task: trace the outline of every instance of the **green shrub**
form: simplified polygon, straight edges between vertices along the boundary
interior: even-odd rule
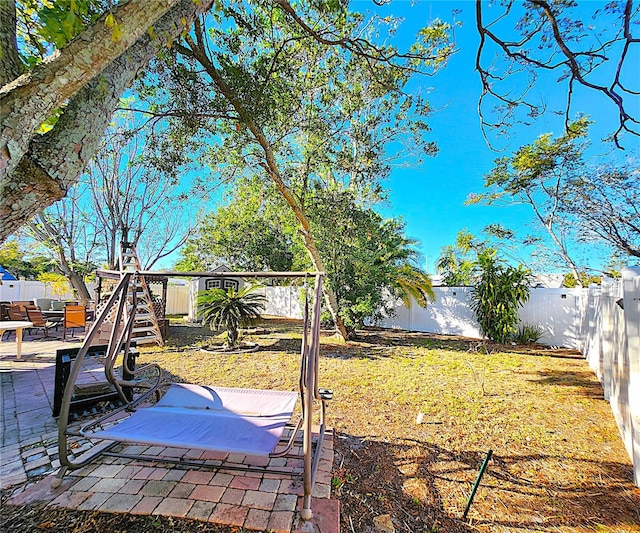
[[[517,333],[513,336],[513,341],[519,344],[532,344],[537,343],[544,333],[544,329],[539,326],[531,324],[522,324],[518,329]]]
[[[504,265],[497,259],[495,250],[487,249],[478,254],[477,265],[480,271],[479,278],[471,292],[472,301],[471,305],[484,335],[495,342],[504,343],[510,340],[517,331],[518,315],[518,308],[530,298],[530,271],[521,266],[515,267]]]

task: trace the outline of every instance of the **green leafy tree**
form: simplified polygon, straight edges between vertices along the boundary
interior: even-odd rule
[[[640,257],[640,229],[639,220],[640,190],[638,186],[637,153],[630,153],[625,163],[613,163],[605,157],[588,160],[584,155],[588,145],[586,139],[590,122],[584,117],[570,124],[568,133],[555,137],[550,133],[542,135],[532,143],[521,147],[511,155],[498,158],[491,172],[485,176],[486,193],[470,195],[467,204],[482,203],[493,205],[507,205],[522,204],[530,207],[538,227],[543,228],[549,239],[544,239],[540,234],[524,237],[523,244],[537,246],[539,256],[549,255],[547,263],[567,267],[578,284],[582,283],[581,271],[589,270],[588,263],[581,264],[577,258],[575,244],[581,242],[624,256]],[[512,233],[498,225],[491,225],[487,233],[506,243],[515,239]]]
[[[178,264],[189,270],[209,270],[223,264],[234,270],[247,271],[280,271],[301,270],[309,268],[309,261],[297,232],[295,219],[282,198],[271,184],[254,178],[240,180],[237,187],[227,194],[227,202],[205,217],[198,223],[195,234],[189,241],[188,245],[181,251],[182,257]]]
[[[466,230],[462,230],[456,236],[456,244],[443,247],[435,268],[443,275],[443,284],[449,286],[466,286],[471,285],[474,281],[476,263],[475,262],[475,254],[478,249],[483,247],[485,243],[480,243],[471,233]]]
[[[528,205],[532,210],[536,220],[544,229],[553,243],[557,259],[567,266],[576,279],[579,279],[579,269],[571,254],[570,243],[575,240],[576,226],[565,208],[570,187],[570,178],[580,173],[583,168],[582,154],[584,149],[583,141],[588,131],[589,121],[584,117],[570,125],[568,132],[555,139],[551,134],[544,134],[531,144],[521,147],[511,156],[502,157],[496,160],[494,168],[485,178],[486,193],[469,195],[468,203],[502,204],[510,205],[517,204]]]
[[[354,193],[338,189],[330,192],[318,187],[307,199],[307,213],[327,275],[327,280],[338,302],[338,312],[344,323],[349,337],[353,337],[367,319],[375,320],[381,317],[384,310],[392,312],[389,295],[401,298],[408,306],[415,302],[425,307],[434,297],[429,276],[412,263],[417,257],[413,241],[405,237],[403,224],[395,220],[384,220],[372,209],[358,204]],[[183,256],[184,264],[197,270],[210,268],[223,263],[241,269],[264,265],[272,269],[280,265],[304,269],[309,268],[309,260],[291,213],[283,204],[282,197],[270,186],[265,186],[258,180],[249,180],[231,193],[233,201],[204,218]]]
[[[157,78],[144,80],[142,87],[157,99],[152,113],[177,118],[174,138],[205,135],[210,141],[210,157],[224,180],[263,169],[262,177],[271,180],[295,216],[305,247],[315,270],[327,271],[307,209],[318,188],[356,191],[362,203],[380,198],[380,180],[390,172],[391,157],[406,159],[411,152],[415,159],[435,153],[434,145],[424,139],[430,107],[421,95],[404,90],[417,71],[432,71],[442,66],[452,51],[449,25],[436,20],[420,36],[410,52],[403,54],[387,44],[376,45],[377,30],[397,24],[393,19],[366,19],[338,4],[321,9],[315,4],[300,3],[295,9],[283,2],[278,3],[283,12],[268,5],[222,7],[209,19],[196,22],[193,35],[185,35],[183,43],[176,44],[166,62],[158,64]],[[326,304],[341,335],[349,336],[331,282],[324,286]],[[388,148],[402,147],[394,152]]]
[[[260,317],[260,313],[264,308],[265,296],[255,293],[256,286],[246,286],[237,291],[233,288],[226,290],[216,288],[201,292],[198,299],[198,304],[203,316],[203,324],[208,326],[213,330],[224,328],[226,332],[226,346],[233,349],[239,345],[239,329],[241,325]]]
[[[35,279],[40,273],[52,271],[53,265],[50,259],[41,255],[29,255],[16,239],[11,239],[0,246],[0,265],[17,278],[21,277],[29,279]]]
[[[580,272],[580,279],[578,282],[575,278],[571,273],[565,275],[562,286],[569,288],[583,287],[587,287],[592,284],[600,285],[602,281],[602,277],[586,273],[587,272]]]
[[[420,305],[426,308],[427,302],[434,299],[430,278],[412,263],[418,257],[414,247],[415,243],[404,235],[404,225],[396,219],[385,220],[372,209],[357,204],[351,191],[317,189],[313,197],[309,198],[308,213],[315,238],[327,272],[327,280],[336,296],[339,312],[347,329],[349,338],[353,338],[357,329],[362,327],[366,319],[375,321],[392,312],[389,294],[398,297],[411,306],[412,298]]]
[[[51,287],[51,293],[55,296],[59,298],[64,295],[69,291],[70,287],[69,283],[66,277],[60,274],[52,272],[46,272],[38,275],[37,279],[45,284],[45,297],[47,287]]]
[[[518,310],[530,297],[530,271],[520,266],[515,267],[502,264],[498,258],[495,250],[484,250],[478,254],[477,264],[478,270],[478,279],[471,291],[472,307],[483,334],[494,342],[505,343],[518,332]]]
[[[155,55],[182,42],[195,18],[212,7],[214,0],[157,2],[101,0],[19,1],[0,1],[0,43],[3,55],[0,65],[0,186],[0,237],[2,241],[38,212],[59,199],[75,183],[94,154],[122,94]],[[638,19],[638,8],[632,0],[608,3],[594,18],[606,20],[604,27],[593,32],[575,2],[524,1],[524,14],[512,0],[500,1],[499,24],[485,18],[488,4],[476,0],[476,26],[480,34],[477,66],[483,83],[482,97],[498,97],[498,112],[512,111],[524,103],[529,119],[541,113],[539,107],[500,91],[495,85],[524,69],[529,73],[562,71],[560,78],[567,83],[569,100],[577,84],[602,95],[618,107],[620,132],[637,133],[638,116],[632,110],[638,89],[625,85],[625,69],[632,68],[637,37],[632,34]],[[402,54],[386,43],[387,36],[396,32],[396,26],[382,27],[378,39],[367,39],[379,29],[367,18],[372,34],[366,34],[361,26],[350,25],[345,32],[336,24],[353,19],[347,2],[300,2],[293,5],[284,0],[255,4],[246,14],[242,3],[216,1],[216,27],[230,30],[223,43],[233,53],[242,51],[241,40],[234,32],[236,21],[256,37],[254,22],[287,21],[293,29],[271,57],[264,57],[259,49],[265,76],[258,78],[251,93],[256,101],[275,93],[263,90],[267,78],[279,78],[271,68],[271,59],[291,56],[290,49],[311,37],[324,47],[340,49],[347,55],[361,56],[369,65],[371,77],[393,88],[394,76],[385,75],[377,66],[404,63],[411,72],[422,69],[426,57],[433,65],[442,66],[455,47],[449,41],[438,54],[428,42],[441,38],[447,29],[444,24],[426,26],[408,52]],[[607,82],[593,79],[599,66],[615,63]],[[510,18],[522,38],[500,37]],[[495,71],[494,55],[488,53],[489,43],[497,48],[504,72]],[[277,27],[272,35],[283,35]],[[328,73],[333,65],[323,64]],[[505,125],[500,119],[491,125]],[[520,94],[533,94],[525,88]]]

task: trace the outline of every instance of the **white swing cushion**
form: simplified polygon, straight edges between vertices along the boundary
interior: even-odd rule
[[[140,408],[129,417],[109,428],[96,432],[93,436],[104,439],[161,446],[258,455],[267,455],[273,451],[281,437],[286,424],[291,418],[298,396],[296,392],[199,386],[187,384],[172,384],[163,398],[152,407]]]

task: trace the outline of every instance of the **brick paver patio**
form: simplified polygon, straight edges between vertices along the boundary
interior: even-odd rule
[[[314,520],[310,523],[299,522],[297,510],[301,507],[302,483],[299,478],[268,473],[240,472],[223,468],[230,464],[265,466],[269,458],[206,452],[185,449],[124,445],[120,445],[115,449],[131,453],[152,452],[160,461],[152,463],[104,456],[87,467],[67,474],[61,487],[52,490],[53,474],[59,466],[57,443],[57,422],[52,416],[53,387],[56,348],[78,345],[78,341],[36,340],[27,334],[24,339],[22,360],[16,362],[14,340],[0,342],[1,425],[0,430],[0,488],[14,491],[7,505],[20,505],[37,501],[44,501],[61,508],[183,517],[244,528],[248,530],[283,532],[304,531],[337,532],[339,528],[339,504],[337,500],[330,500],[333,457],[333,437],[330,430],[325,438],[314,491]],[[162,462],[162,457],[198,459],[220,467],[216,470],[198,469]],[[275,458],[270,460],[270,465],[294,469],[301,467],[298,459]],[[89,442],[77,438],[72,447],[76,457],[92,446]]]

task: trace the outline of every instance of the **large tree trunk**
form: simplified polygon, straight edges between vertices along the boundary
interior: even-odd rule
[[[179,0],[156,0],[149,2],[142,0],[130,0],[116,7],[110,15],[106,13],[63,48],[55,52],[42,63],[0,88],[0,181],[4,181],[11,174],[27,151],[30,143],[42,123],[51,116],[53,112],[99,74],[140,39],[156,21],[170,9]],[[114,28],[106,26],[106,17],[113,15],[120,31],[119,39],[114,37]]]
[[[75,293],[81,305],[87,305],[90,300],[92,299],[89,291],[82,277],[76,272],[69,268],[68,267],[66,273],[64,268],[62,268],[64,274]]]
[[[16,38],[16,8],[14,0],[0,0],[0,88],[18,77],[23,73],[23,67],[18,54]]]
[[[44,208],[65,196],[67,189],[75,183],[97,151],[107,126],[122,94],[156,53],[185,29],[185,24],[190,25],[197,15],[209,9],[213,0],[204,0],[198,4],[190,0],[182,0],[155,24],[153,39],[147,32],[130,48],[74,95],[57,124],[50,132],[32,139],[27,154],[21,159],[8,181],[2,181],[2,195],[0,199],[0,242]]]
[[[246,110],[231,88],[227,85],[215,67],[210,61],[204,49],[196,45],[188,35],[186,39],[191,49],[177,47],[181,52],[198,60],[212,79],[215,85],[237,112],[243,122],[249,129],[265,153],[265,161],[264,168],[292,210],[300,225],[305,247],[308,252],[314,267],[317,271],[324,272],[325,268],[315,243],[307,216],[283,180],[271,145],[261,129]],[[338,303],[334,293],[325,283],[323,289],[326,303],[334,321],[338,333],[346,340],[351,337],[339,313]]]

